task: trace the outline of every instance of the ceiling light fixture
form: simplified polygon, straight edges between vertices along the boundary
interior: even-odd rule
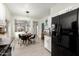
[[[29,13],[29,11],[26,11],[26,13]]]

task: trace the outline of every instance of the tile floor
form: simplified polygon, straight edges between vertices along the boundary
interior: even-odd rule
[[[18,43],[16,43],[12,53],[12,56],[51,56],[51,53],[46,50],[43,45],[43,43],[40,39],[38,40],[37,40],[35,44],[33,44],[26,46],[22,45],[21,47]]]

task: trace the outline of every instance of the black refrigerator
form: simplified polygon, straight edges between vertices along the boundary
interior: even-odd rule
[[[79,29],[78,24],[79,20],[78,22],[79,16],[78,17],[79,11],[78,13],[79,9],[76,9],[69,12],[65,13],[64,14],[53,17],[52,18],[51,29],[52,27],[52,37],[51,35],[52,40],[51,43],[52,41],[51,48],[52,46],[51,51],[51,55],[54,56],[75,56],[79,55],[79,54],[78,50],[79,52],[78,44],[79,46],[78,33],[78,27]],[[54,24],[54,28],[53,26]]]

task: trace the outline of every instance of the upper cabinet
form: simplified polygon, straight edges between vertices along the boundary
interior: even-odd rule
[[[5,8],[4,4],[0,3],[0,23],[2,26],[5,22]]]
[[[72,23],[76,21],[77,21],[77,9],[70,12],[68,12],[66,13],[61,15],[60,18],[60,23],[62,26],[62,28],[68,28],[66,29],[72,28]]]

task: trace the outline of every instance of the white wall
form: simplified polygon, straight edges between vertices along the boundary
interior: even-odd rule
[[[10,11],[6,5],[1,3],[0,4],[0,25],[6,25],[5,19],[6,20],[7,18],[8,22],[8,32],[4,35],[2,36],[4,37],[11,38],[11,21],[12,17]]]
[[[9,36],[7,37],[12,38],[13,33],[12,28],[13,30],[12,23],[12,15],[10,11],[6,5],[4,3],[5,9],[5,21],[7,18],[8,22],[8,31],[6,36]]]
[[[51,26],[51,16],[49,16],[51,15],[47,16],[41,19],[39,19],[38,24],[38,34],[40,39],[41,35],[41,33],[42,27],[41,29],[42,23],[45,23],[45,20],[48,20],[48,26],[45,28],[50,28]]]

